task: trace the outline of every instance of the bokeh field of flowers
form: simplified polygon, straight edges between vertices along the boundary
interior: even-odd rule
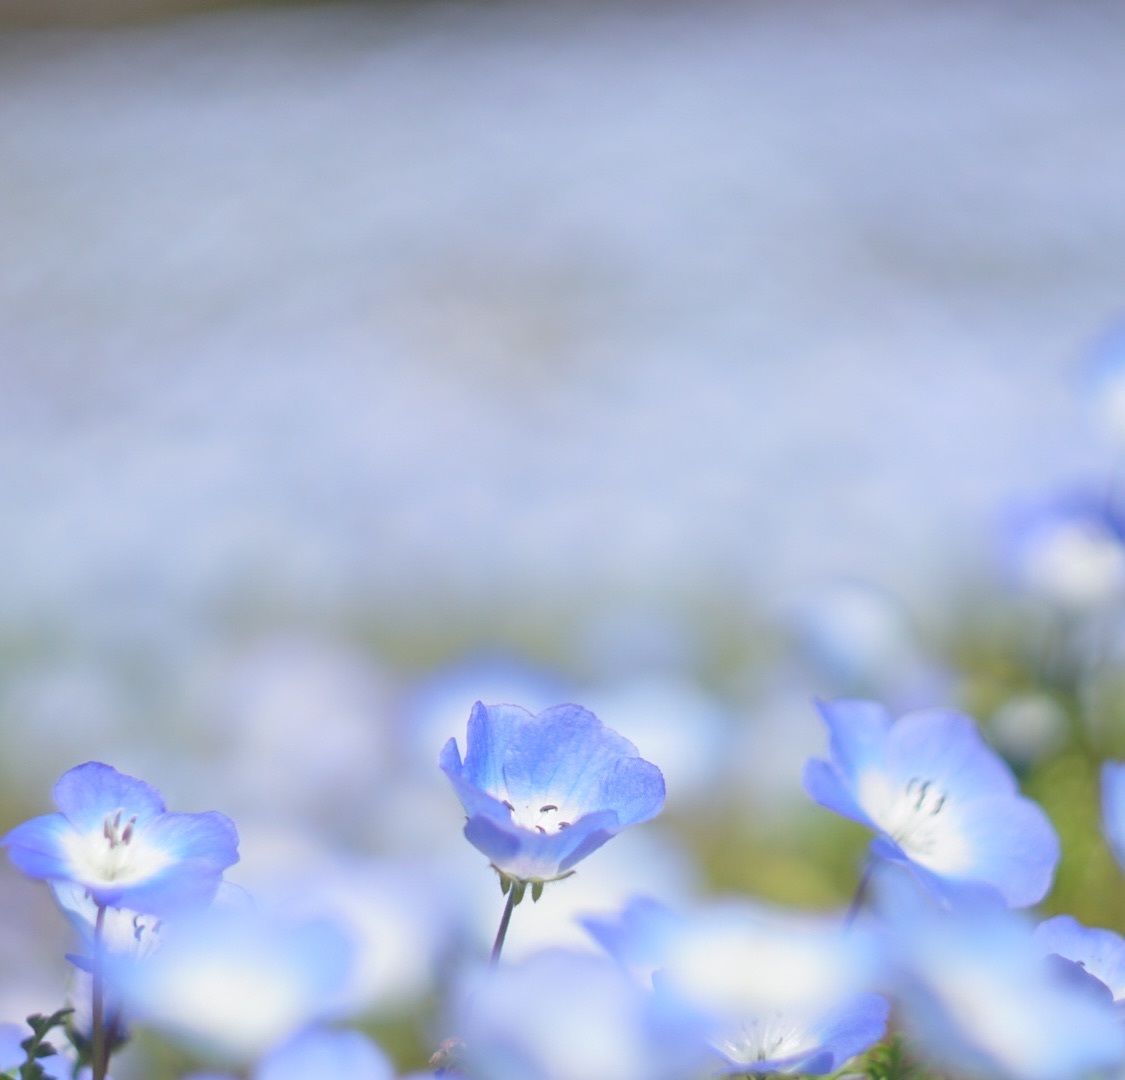
[[[44,1075],[124,1080],[464,1077],[468,1080],[674,1080],[767,1073],[1048,1080],[1119,1075],[1125,1059],[1125,786],[1125,67],[1125,8],[1115,4],[734,0],[705,4],[502,0],[217,4],[191,0],[0,0],[0,895],[0,1076],[34,1080],[25,1040],[51,1042]]]

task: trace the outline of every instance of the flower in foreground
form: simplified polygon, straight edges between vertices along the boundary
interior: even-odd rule
[[[1037,926],[1034,933],[1035,940],[1046,954],[1060,957],[1078,966],[1088,975],[1096,979],[1105,986],[1114,1001],[1125,1001],[1125,939],[1111,930],[1086,927],[1070,916],[1060,915],[1046,920]]]
[[[883,889],[882,910],[896,967],[895,982],[903,1026],[931,1058],[957,1075],[1014,1080],[1061,1080],[1113,1070],[1125,1053],[1125,1038],[1109,993],[1090,993],[1094,979],[1061,977],[1058,968],[1046,961],[1043,947],[1020,916],[985,896],[966,897],[952,910],[942,909],[900,880]],[[886,877],[901,871],[885,868]]]
[[[394,1080],[394,1070],[383,1052],[367,1037],[355,1031],[336,1031],[320,1028],[310,1028],[289,1040],[263,1058],[250,1073],[251,1080],[315,1080],[321,1078],[340,1080]],[[235,1080],[229,1076],[214,1074],[196,1074],[186,1080]]]
[[[683,917],[651,901],[634,899],[616,919],[586,919],[585,924],[596,939],[671,1012],[693,1017],[701,1039],[709,1048],[718,1071],[729,1075],[788,1073],[819,1075],[834,1072],[878,1041],[885,1032],[889,1006],[881,996],[865,991],[875,972],[877,959],[871,938],[861,927],[845,934],[839,921],[791,914],[737,901],[716,903]]]
[[[878,835],[872,846],[873,855],[908,865],[936,891],[947,893],[982,887],[996,890],[1010,907],[1036,904],[1049,889],[1059,857],[1059,839],[1045,814],[1034,802],[1021,796],[1009,767],[982,739],[971,717],[951,710],[931,709],[909,713],[895,722],[884,707],[871,701],[841,700],[817,705],[830,733],[830,760],[810,759],[804,771],[805,791],[818,803],[873,829]]]
[[[211,909],[180,920],[166,929],[159,949],[148,957],[108,956],[106,978],[132,1017],[206,1051],[242,1060],[254,1060],[314,1021],[337,1015],[350,972],[352,943],[348,935],[332,921],[286,921],[268,912],[233,907]]]
[[[663,806],[665,791],[661,770],[641,758],[632,743],[604,726],[594,714],[574,704],[557,705],[535,714],[513,705],[486,706],[478,701],[469,717],[465,760],[452,737],[441,752],[440,765],[453,784],[468,818],[464,836],[505,876],[516,881],[543,882],[560,878],[624,827],[653,818]]]
[[[469,1075],[499,1080],[677,1080],[696,1075],[697,1055],[694,1040],[686,1039],[676,1016],[660,1012],[661,1002],[645,992],[614,963],[599,956],[551,950],[516,963],[468,972],[455,987],[448,1027],[463,1037],[465,1062]]]
[[[149,785],[99,762],[90,762],[67,771],[56,784],[52,793],[59,812],[31,819],[10,831],[3,840],[13,863],[27,875],[53,882],[70,882],[84,889],[98,907],[126,907],[136,912],[157,913],[174,908],[209,902],[219,885],[224,870],[238,860],[236,829],[230,819],[220,813],[169,813],[159,794]]]

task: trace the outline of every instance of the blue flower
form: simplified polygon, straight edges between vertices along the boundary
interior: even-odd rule
[[[564,876],[579,862],[627,825],[648,820],[661,810],[666,792],[660,769],[640,757],[632,743],[604,726],[591,712],[572,704],[553,706],[536,715],[513,705],[485,706],[478,701],[469,717],[465,761],[452,737],[441,752],[440,765],[453,784],[468,817],[464,835],[502,874],[519,881],[548,881]]]
[[[454,988],[448,1027],[463,1038],[467,1073],[495,1080],[666,1080],[696,1075],[700,1059],[696,1039],[687,1036],[677,1018],[662,1011],[660,1001],[644,991],[617,966],[603,957],[552,950],[520,962],[467,972]]]
[[[1050,886],[1059,856],[1059,843],[1053,827],[1039,806],[1020,795],[1009,767],[982,739],[971,717],[950,710],[934,709],[908,713],[895,723],[885,708],[870,701],[842,700],[817,705],[830,733],[830,761],[810,759],[804,770],[804,788],[815,801],[878,832],[872,854],[907,864],[936,891],[949,893],[986,887],[997,891],[1011,907],[1038,903]]]
[[[159,949],[143,958],[114,955],[107,957],[107,983],[132,1016],[179,1039],[239,1060],[253,1060],[316,1020],[331,1018],[343,1011],[341,1000],[351,972],[351,939],[336,923],[324,920],[294,921],[252,908],[215,908],[179,919],[165,928]]]
[[[846,934],[838,922],[780,912],[741,902],[716,903],[684,917],[648,900],[633,900],[616,920],[588,919],[584,923],[597,940],[642,984],[651,986],[669,1014],[693,1018],[701,1041],[709,1047],[719,1072],[735,1075],[781,1072],[819,1075],[834,1072],[878,1041],[885,1032],[889,1008],[884,998],[866,991],[878,963],[871,938],[858,928]]]
[[[71,882],[84,888],[97,906],[128,907],[136,912],[155,913],[177,907],[209,902],[220,883],[223,871],[238,860],[236,827],[220,813],[168,813],[159,794],[148,785],[105,764],[90,762],[67,771],[55,785],[53,795],[60,812],[32,819],[14,828],[3,840],[13,863],[29,876],[55,882]]]
[[[1104,1072],[1114,1075],[1125,1051],[1125,1036],[1109,993],[1090,993],[1094,979],[1061,978],[1057,968],[1045,962],[1043,948],[1021,917],[989,897],[964,897],[950,910],[942,909],[899,879],[879,886],[889,948],[896,965],[894,981],[902,1024],[928,1057],[954,1074],[1010,1080],[1062,1080]]]
[[[1077,965],[1087,974],[1103,984],[1114,1001],[1125,1001],[1125,939],[1111,930],[1086,927],[1068,915],[1059,915],[1044,921],[1035,928],[1034,938],[1046,954],[1060,957]]]
[[[355,1031],[336,1031],[320,1028],[312,1028],[300,1033],[265,1056],[251,1072],[251,1080],[313,1080],[317,1078],[331,1078],[335,1080],[394,1080],[394,1070],[383,1052],[367,1037]],[[186,1080],[234,1080],[234,1078],[217,1074],[194,1074]]]
[[[1103,764],[1101,773],[1102,811],[1102,820],[1103,830],[1113,853],[1121,867],[1125,869],[1125,762],[1110,761]]]
[[[1076,611],[1094,609],[1120,598],[1125,589],[1125,524],[1119,507],[1113,505],[1101,494],[1075,490],[1011,512],[1005,528],[1004,545],[1008,567],[1018,584],[1054,603]]]

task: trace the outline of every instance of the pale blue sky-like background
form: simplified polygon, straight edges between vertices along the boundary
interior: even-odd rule
[[[1077,475],[1100,459],[1076,394],[1076,372],[1087,343],[1125,308],[1125,85],[1118,48],[1125,17],[1116,5],[862,4],[567,5],[353,5],[239,10],[120,25],[8,31],[0,64],[0,274],[2,603],[6,623],[136,620],[141,627],[213,611],[246,594],[328,609],[368,596],[390,612],[424,602],[464,609],[706,590],[775,598],[840,573],[880,581],[911,598],[941,595],[944,577],[983,555],[1002,501]]]

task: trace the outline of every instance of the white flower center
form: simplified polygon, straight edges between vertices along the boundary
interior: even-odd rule
[[[892,788],[883,775],[869,774],[860,783],[860,803],[880,828],[897,843],[910,858],[922,865],[941,873],[955,873],[965,868],[971,861],[969,847],[960,830],[956,804],[951,802],[948,795],[935,781],[922,777],[912,777],[901,788]]]
[[[805,1027],[778,1010],[769,1015],[744,1021],[737,1031],[714,1040],[714,1044],[718,1050],[736,1063],[748,1065],[763,1061],[787,1058],[804,1050],[808,1043],[808,1033]]]
[[[102,827],[84,834],[70,833],[63,838],[63,846],[69,858],[76,880],[91,886],[136,884],[153,876],[172,862],[173,857],[146,841],[143,830],[137,831],[135,815],[126,819],[124,810],[118,809],[105,817]]]
[[[501,797],[500,801],[510,810],[513,822],[519,827],[544,834],[560,832],[572,824],[573,814],[548,797],[545,801],[536,800],[532,802],[515,803],[508,797]]]

